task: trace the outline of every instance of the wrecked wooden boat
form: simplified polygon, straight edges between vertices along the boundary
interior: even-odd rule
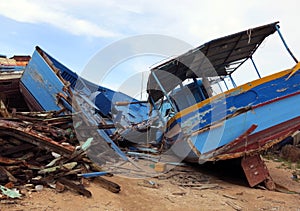
[[[242,166],[251,187],[265,181],[268,188],[273,189],[274,185],[264,164],[259,155],[260,152],[269,148],[300,129],[300,114],[299,110],[300,92],[300,64],[288,48],[279,29],[278,22],[250,29],[211,41],[175,58],[153,67],[148,80],[147,91],[149,95],[149,101],[161,114],[161,118],[166,121],[163,143],[170,146],[173,152],[179,157],[187,161],[202,163],[209,161],[225,160],[242,157]],[[276,32],[279,34],[285,46],[296,63],[294,67],[273,74],[265,77],[260,76],[253,59],[253,55],[265,38]],[[248,60],[252,62],[259,77],[258,79],[239,86],[234,83],[232,75],[238,68]],[[229,89],[227,82],[230,78],[233,88]],[[223,92],[222,87],[228,88]]]
[[[89,81],[82,78],[37,46],[20,80],[20,89],[28,106],[31,111],[54,111],[64,114],[73,114],[73,124],[76,125],[77,137],[83,143],[90,138],[94,138],[92,152],[88,157],[94,157],[94,161],[103,163],[107,160],[115,160],[121,159],[127,161],[127,156],[119,148],[115,143],[118,140],[127,139],[139,141],[138,136],[144,133],[139,133],[136,125],[141,123],[147,120],[149,107],[146,103],[137,101],[137,100],[121,92],[111,90],[105,87],[97,85]]]
[[[138,123],[143,121],[148,118],[147,112],[148,108],[146,104],[140,103],[135,99],[121,92],[115,91],[93,83],[80,77],[73,71],[68,68],[38,46],[37,46],[21,78],[21,90],[32,110],[39,111],[59,110],[67,108],[72,113],[71,103],[71,91],[75,90],[81,94],[86,96],[94,105],[94,107],[102,116],[111,118],[115,114],[122,112],[130,122]],[[115,105],[120,101],[131,102],[128,107]]]

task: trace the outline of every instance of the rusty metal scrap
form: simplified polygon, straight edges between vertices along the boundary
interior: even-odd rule
[[[255,155],[251,156],[247,156],[242,158],[241,164],[248,181],[248,182],[251,188],[257,185],[262,182],[264,182],[266,186],[269,190],[275,190],[276,187],[274,182],[271,177],[267,168],[264,162],[261,158],[260,155]]]

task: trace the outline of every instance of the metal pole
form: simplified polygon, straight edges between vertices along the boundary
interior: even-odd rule
[[[230,73],[229,77],[232,83],[234,88],[238,87],[237,86],[232,77]]]
[[[174,110],[174,111],[178,112],[177,108],[176,107],[173,103],[170,98],[167,94],[167,93],[162,85],[154,72],[155,71],[151,71],[151,73],[159,86],[164,95],[167,99],[170,104]]]
[[[256,64],[255,64],[253,59],[252,56],[250,58],[255,69],[257,74],[258,74],[259,78],[261,78],[261,76],[256,66]]]
[[[228,86],[225,80],[225,79],[224,77],[223,81],[227,90],[229,90]]]
[[[289,48],[286,43],[281,33],[278,25],[275,26],[278,33],[286,49],[289,53],[296,63],[298,63],[298,61]]]

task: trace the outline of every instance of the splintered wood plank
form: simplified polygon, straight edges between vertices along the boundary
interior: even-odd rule
[[[6,107],[4,102],[3,101],[2,97],[0,96],[1,97],[0,100],[0,113],[2,117],[9,118],[11,117],[11,115],[8,111]]]
[[[114,193],[119,193],[121,189],[121,187],[117,184],[111,181],[107,180],[102,177],[98,177],[93,180],[96,182],[102,187]]]
[[[72,190],[74,190],[87,197],[91,197],[92,196],[91,192],[84,188],[83,185],[79,184],[79,185],[68,179],[63,177],[59,178],[58,181],[66,187]]]

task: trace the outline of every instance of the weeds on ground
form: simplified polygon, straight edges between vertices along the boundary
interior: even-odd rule
[[[281,169],[288,169],[293,171],[292,174],[292,179],[295,181],[300,182],[300,161],[294,162],[292,162],[281,157],[277,154],[271,153],[265,153],[263,156],[264,159],[273,161],[281,164],[276,167],[276,168]]]

